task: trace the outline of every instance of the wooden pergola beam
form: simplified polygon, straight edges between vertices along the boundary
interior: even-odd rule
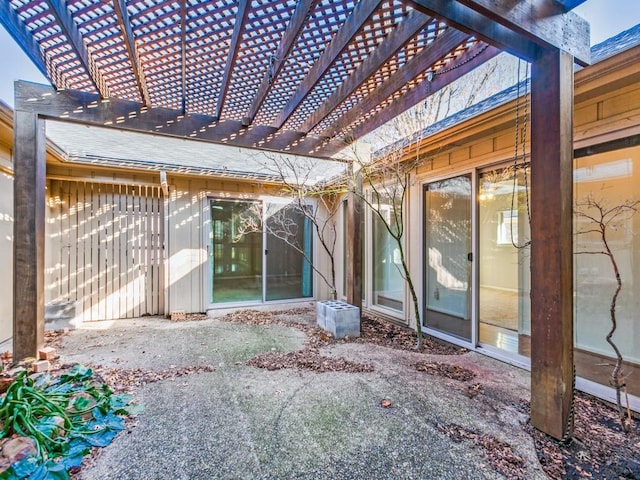
[[[186,27],[187,13],[186,0],[180,0],[180,48],[181,54],[180,58],[181,66],[181,109],[183,116],[186,112],[186,105],[187,101],[186,84]]]
[[[347,128],[362,116],[377,106],[391,95],[431,66],[468,38],[468,34],[453,29],[449,29],[442,34],[430,45],[423,49],[418,53],[401,68],[394,73],[369,95],[339,118],[318,136],[332,138]]]
[[[573,59],[570,54],[554,49],[548,49],[532,64],[531,92],[531,324],[531,424],[559,440],[571,433],[570,417],[573,392],[573,208]]]
[[[249,11],[250,0],[240,0],[238,4],[233,31],[231,39],[225,67],[217,98],[214,117],[220,119],[223,109],[232,74],[236,63],[243,30]]]
[[[44,255],[45,223],[45,209],[46,143],[44,123],[36,113],[17,110],[14,113],[14,134],[13,153],[14,175],[14,230],[13,255],[14,266],[13,273],[14,321],[13,326],[13,354],[16,361],[35,356],[44,343],[44,281],[45,259]]]
[[[553,47],[570,53],[580,65],[587,66],[590,62],[590,30],[588,22],[572,12],[567,12],[565,8],[555,0],[522,0],[515,2],[509,2],[497,0],[409,0],[416,8],[425,12],[445,19],[454,27],[479,37],[491,44],[531,62],[537,58],[541,48]]]
[[[362,299],[363,293],[362,270],[363,263],[362,252],[362,219],[364,203],[362,199],[363,189],[363,180],[359,175],[353,187],[355,191],[348,196],[347,205],[346,239],[345,243],[346,247],[346,284],[345,292],[348,303],[359,308],[362,314]]]
[[[316,0],[300,0],[298,3],[280,42],[273,56],[273,60],[263,78],[255,96],[248,110],[246,117],[243,121],[247,125],[251,124],[255,118],[285,62],[285,60],[304,26],[307,18]]]
[[[455,63],[462,65],[454,70],[435,76],[431,82],[426,81],[417,85],[395,100],[369,120],[360,124],[351,131],[346,138],[336,138],[321,147],[315,152],[322,155],[330,156],[345,148],[351,138],[359,138],[369,133],[402,113],[412,106],[424,100],[437,91],[445,87],[459,78],[459,76],[467,73],[499,54],[500,50],[494,47],[483,44],[477,44],[458,58]],[[304,149],[298,152],[303,153]]]
[[[50,10],[82,65],[96,90],[104,99],[110,96],[109,90],[103,79],[101,74],[89,52],[76,25],[63,0],[46,0]]]
[[[282,127],[326,72],[371,16],[378,8],[383,0],[368,0],[359,2],[354,8],[351,14],[345,21],[325,50],[315,62],[296,90],[293,96],[281,111],[277,118],[272,125],[279,130]]]
[[[122,33],[127,51],[132,67],[136,82],[143,104],[151,107],[151,103],[142,67],[135,42],[135,38],[131,27],[131,23],[127,9],[125,0],[114,0],[114,8],[118,20],[118,24]]]
[[[0,4],[0,21],[7,31],[19,45],[23,51],[44,77],[48,77],[46,65],[42,50],[32,34],[28,30],[24,24],[20,21],[17,13],[10,5],[9,1],[2,1]]]
[[[300,129],[303,133],[308,133],[325,118],[372,75],[377,71],[413,37],[429,22],[432,18],[416,10],[412,10],[396,29],[391,32],[384,41],[379,44],[375,49],[321,105],[305,122]]]
[[[300,132],[286,131],[279,131],[273,127],[265,125],[244,126],[241,121],[231,120],[217,122],[213,116],[198,114],[182,114],[180,109],[158,108],[149,108],[140,103],[113,98],[103,102],[99,95],[69,90],[58,91],[48,86],[19,80],[15,85],[15,100],[16,108],[37,114],[42,117],[96,126],[197,140],[224,145],[257,148],[272,151],[281,151],[303,136]],[[309,140],[318,140],[308,135]],[[319,155],[313,155],[319,158],[326,158]]]

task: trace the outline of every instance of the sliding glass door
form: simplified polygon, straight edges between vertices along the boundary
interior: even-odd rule
[[[262,242],[261,203],[254,201],[221,200],[215,199],[210,201],[211,220],[210,271],[210,303],[261,301],[262,297]]]
[[[311,268],[312,250],[312,234],[311,223],[298,206],[284,204],[268,203],[266,211],[266,287],[265,297],[266,301],[308,297],[312,296]]]
[[[521,167],[514,171],[512,167],[484,171],[480,173],[478,197],[479,279],[479,341],[482,345],[497,348],[508,353],[529,356],[530,348],[530,251],[529,245],[530,233],[528,214],[528,201],[529,193],[526,171]]]
[[[210,304],[256,302],[311,297],[313,293],[311,260],[313,232],[309,221],[298,207],[280,203],[264,203],[259,201],[211,199],[209,204],[211,219],[209,262],[210,294]]]
[[[426,301],[424,317],[425,325],[429,328],[470,342],[472,336],[471,313],[472,243],[472,180],[469,174],[427,184],[424,189],[425,267],[425,286],[424,297]]]

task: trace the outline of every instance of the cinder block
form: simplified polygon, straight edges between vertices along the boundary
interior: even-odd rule
[[[50,347],[45,347],[39,350],[38,349],[38,353],[37,358],[40,360],[44,360],[53,361],[55,358],[56,351],[54,348]]]
[[[65,328],[73,330],[80,326],[82,323],[82,319],[80,314],[81,310],[76,301],[57,301],[45,305],[45,330],[58,331]]]
[[[360,313],[359,308],[340,301],[328,301],[324,302],[318,302],[323,304],[322,308],[324,313],[323,318],[324,326],[320,324],[320,318],[317,323],[327,331],[333,334],[335,338],[343,338],[347,336],[356,337],[360,337]]]
[[[186,320],[186,311],[182,310],[176,310],[171,312],[171,321],[182,321]]]
[[[320,302],[316,302],[316,308],[317,324],[320,328],[325,329],[326,329],[326,301],[318,301]]]
[[[48,360],[39,360],[32,363],[32,371],[35,373],[39,373],[49,371],[50,367],[50,364]]]

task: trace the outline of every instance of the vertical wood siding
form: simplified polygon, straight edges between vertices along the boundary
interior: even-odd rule
[[[76,300],[82,322],[164,314],[163,239],[164,235],[163,202],[160,186],[117,185],[74,181],[50,180],[48,192],[46,302]]]

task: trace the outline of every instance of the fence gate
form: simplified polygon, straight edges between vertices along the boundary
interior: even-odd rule
[[[49,180],[46,258],[46,302],[72,300],[77,301],[77,312],[83,321],[91,321],[134,317],[164,313],[163,232],[163,202],[160,186],[119,185],[61,180]]]

